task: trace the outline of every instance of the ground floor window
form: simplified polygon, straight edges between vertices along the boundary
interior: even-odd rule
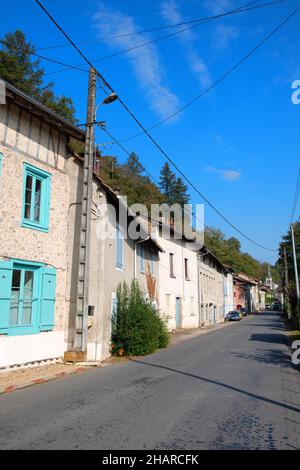
[[[52,330],[54,325],[54,316],[56,285],[56,270],[41,263],[31,263],[26,261],[16,260],[0,261],[0,334],[14,335],[31,334]]]

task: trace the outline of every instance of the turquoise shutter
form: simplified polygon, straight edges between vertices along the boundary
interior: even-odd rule
[[[42,287],[41,310],[40,327],[40,331],[49,331],[53,329],[54,325],[54,316],[56,293],[56,269],[47,267],[48,268],[44,267],[42,275]]]
[[[10,260],[5,262],[0,262],[0,334],[6,334],[8,333],[10,306],[11,291],[12,283],[13,264]]]

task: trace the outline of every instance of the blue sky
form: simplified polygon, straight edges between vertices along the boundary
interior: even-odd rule
[[[299,35],[300,13],[298,13],[267,43],[222,83],[175,118],[153,130],[153,135],[171,157],[218,209],[247,235],[266,247],[277,248],[281,236],[288,228],[299,162],[300,107],[291,103],[292,81],[300,79],[300,42]],[[165,118],[199,94],[243,57],[293,10],[299,5],[299,0],[288,0],[280,4],[213,21],[173,37],[119,56],[97,62],[98,68],[145,126],[149,127]],[[80,46],[90,59],[97,59],[166,34],[172,30],[165,30],[139,35],[100,40],[104,38],[212,15],[238,7],[247,2],[232,0],[79,0],[65,1],[43,0],[44,4],[75,41],[95,41]],[[1,25],[2,33],[18,28],[22,29],[37,48],[66,44],[65,40],[33,0],[16,0],[12,3],[2,3]],[[60,66],[43,61],[48,81],[54,80],[56,93],[65,93],[74,99],[80,121],[85,122],[87,73],[73,70],[58,73]],[[106,121],[109,129],[116,138],[124,139],[140,131],[118,102],[100,109],[98,118]],[[156,178],[165,160],[144,135],[124,143],[128,151],[136,150],[142,162]],[[222,229],[227,236],[238,236],[243,249],[261,260],[272,257],[273,253],[259,248],[242,238],[209,208],[205,206],[205,221],[207,225]],[[70,46],[39,51],[43,55],[74,65],[82,64],[82,59]],[[107,144],[105,151],[124,160],[127,156],[114,145]],[[97,136],[98,143],[109,142],[107,136],[99,132]],[[201,203],[201,198],[191,189],[192,202]],[[103,99],[104,93],[99,87],[98,100]]]

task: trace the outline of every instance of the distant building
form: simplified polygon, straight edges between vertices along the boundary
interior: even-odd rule
[[[210,251],[204,246],[199,253],[199,258],[198,269],[199,275],[198,279],[199,284],[199,288],[200,326],[209,325],[219,323],[224,321],[224,277],[225,273],[229,274],[224,264]]]

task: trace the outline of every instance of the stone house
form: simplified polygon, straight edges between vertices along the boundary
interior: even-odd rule
[[[70,181],[68,176],[69,162],[67,146],[70,137],[84,139],[84,133],[10,85],[6,84],[6,103],[0,105],[0,150],[1,158],[0,195],[0,368],[61,357],[65,349],[66,318],[68,317],[68,296],[66,290],[68,271],[67,249],[68,245],[68,219],[70,203]]]
[[[159,253],[162,249],[148,233],[148,226],[143,225],[139,230],[140,234],[136,240],[128,233],[130,225],[135,223],[135,214],[130,211],[122,197],[103,182],[100,177],[94,174],[92,200],[94,208],[91,223],[91,247],[89,285],[89,305],[93,313],[89,318],[87,353],[86,360],[104,360],[110,356],[110,346],[112,319],[117,300],[116,295],[118,285],[125,281],[129,287],[133,279],[137,279],[144,292],[145,296],[158,306],[159,296],[158,288],[159,280],[159,272],[158,267]],[[70,219],[69,236],[69,262],[73,270],[70,274],[69,281],[70,298],[74,300],[70,305],[67,347],[67,351],[72,351],[74,347],[75,331],[77,275],[78,267],[78,237],[80,218],[76,211],[79,206],[74,206]],[[73,200],[80,200],[81,193],[76,184],[82,180],[82,165],[77,156],[73,155],[73,168],[74,172],[72,176]]]
[[[200,320],[200,326],[202,326],[219,323],[224,321],[224,276],[227,271],[226,267],[214,254],[205,247],[203,247],[199,252],[198,270],[199,294]]]

